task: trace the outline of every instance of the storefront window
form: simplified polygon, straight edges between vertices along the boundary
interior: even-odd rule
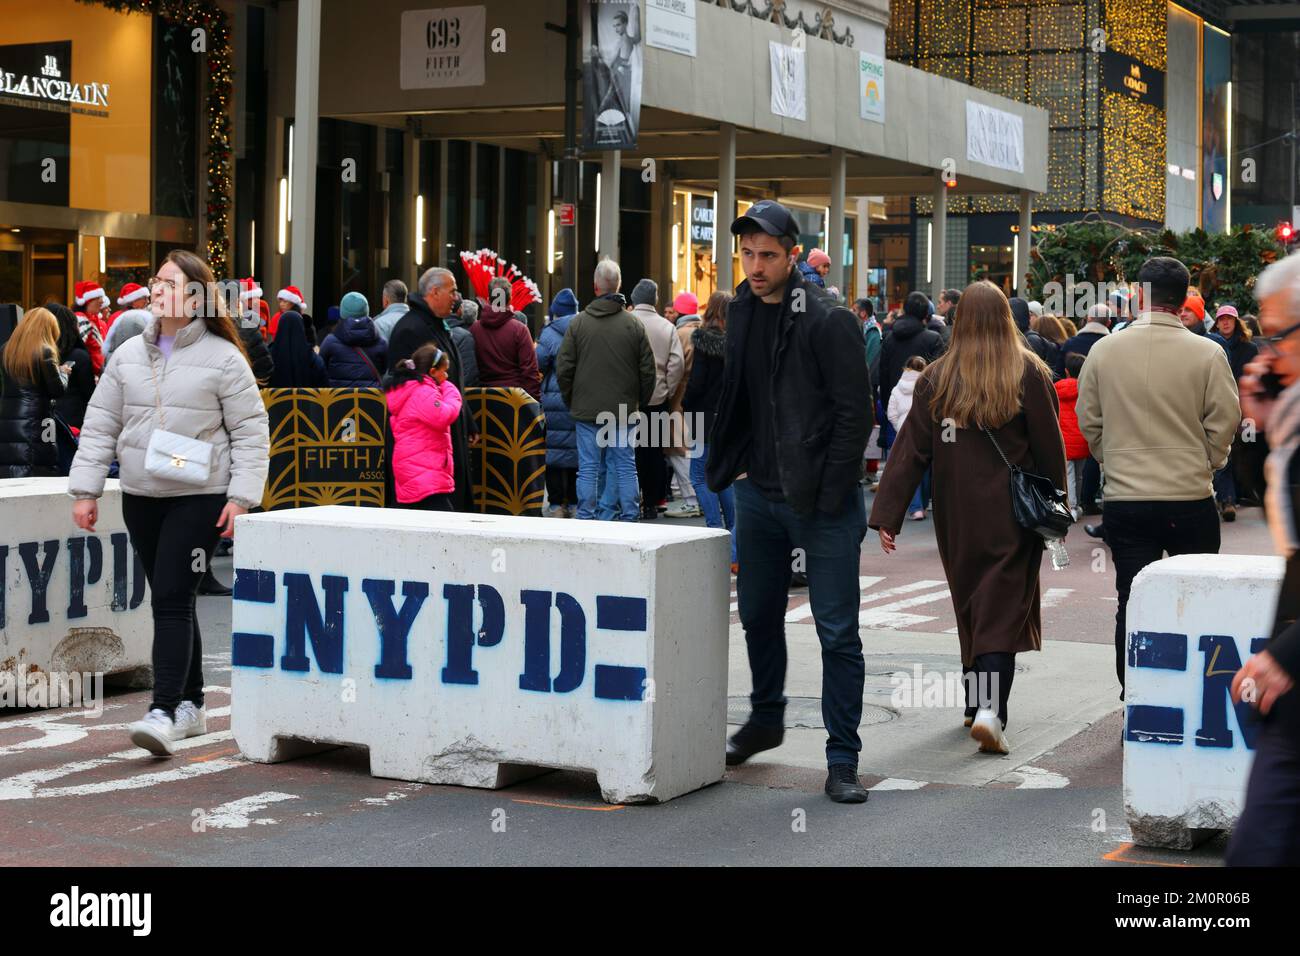
[[[1008,297],[1014,294],[1012,278],[1014,249],[1012,245],[971,245],[970,250],[970,268],[969,277],[970,281],[988,280],[1001,288]]]
[[[714,197],[712,193],[674,192],[672,235],[673,249],[672,272],[673,295],[683,290],[693,292],[702,304],[717,287],[717,273],[715,259]]]
[[[69,164],[72,117],[70,113],[38,108],[35,99],[30,107],[15,105],[17,98],[6,98],[6,102],[0,104],[0,200],[63,206],[69,205]],[[6,72],[21,76],[39,76],[47,56],[55,57],[55,62],[67,63],[70,59],[71,42],[0,45],[0,60]]]
[[[442,198],[445,230],[440,264],[454,273],[459,279],[464,271],[459,268],[459,252],[465,246],[466,211],[469,176],[469,142],[454,140],[447,142],[447,192]]]
[[[197,211],[197,69],[198,59],[191,50],[192,39],[190,27],[157,20],[154,79],[153,140],[154,189],[153,212],[158,215],[194,218]]]
[[[475,167],[474,194],[471,198],[472,208],[472,230],[469,240],[469,249],[493,248],[496,229],[497,204],[499,200],[498,159],[499,147],[478,143],[475,150]]]

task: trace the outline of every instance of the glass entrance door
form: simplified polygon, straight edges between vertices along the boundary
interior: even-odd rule
[[[0,303],[15,303],[27,309],[51,300],[68,302],[72,271],[74,234],[54,231],[12,227],[0,227]]]

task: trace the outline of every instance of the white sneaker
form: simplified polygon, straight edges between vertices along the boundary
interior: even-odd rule
[[[205,708],[187,700],[178,705],[174,718],[175,738],[182,739],[203,735],[207,733]]]
[[[979,743],[979,750],[986,753],[1009,754],[1010,750],[1009,743],[999,718],[992,709],[980,708],[971,724],[970,736]]]
[[[689,518],[702,516],[702,512],[698,506],[692,506],[681,500],[678,500],[668,507],[664,516],[668,518]]]
[[[143,748],[158,756],[170,756],[174,751],[174,744],[178,738],[174,721],[162,709],[151,709],[142,720],[132,723],[128,728],[131,741],[138,746]]]

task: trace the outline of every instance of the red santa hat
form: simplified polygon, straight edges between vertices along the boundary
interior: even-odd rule
[[[150,294],[148,289],[136,283],[126,283],[122,288],[119,296],[116,301],[116,304],[129,307],[131,303],[139,300],[148,298]]]
[[[263,295],[263,290],[254,278],[251,277],[240,280],[240,300],[246,302],[253,299],[260,299]]]
[[[88,280],[75,283],[74,289],[76,305],[83,306],[97,298],[104,298],[106,301],[108,297],[98,282]]]
[[[277,299],[285,300],[290,302],[302,309],[306,308],[305,300],[300,290],[296,287],[290,285],[281,289],[277,294]]]

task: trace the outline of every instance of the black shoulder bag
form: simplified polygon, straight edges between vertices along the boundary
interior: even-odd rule
[[[1068,505],[1067,493],[1056,488],[1051,480],[1042,476],[1026,472],[1008,460],[990,430],[985,426],[985,432],[1011,473],[1010,488],[1013,515],[1020,526],[1037,533],[1045,539],[1055,539],[1064,537],[1074,520]]]

